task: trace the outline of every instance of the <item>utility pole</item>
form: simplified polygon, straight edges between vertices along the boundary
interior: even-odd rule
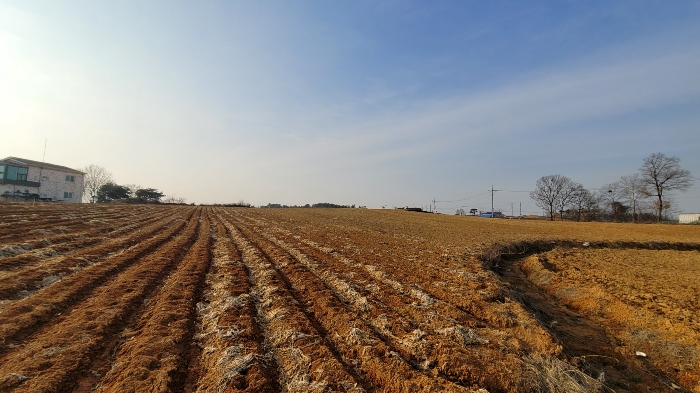
[[[519,214],[522,218],[522,202],[520,202],[520,212]]]
[[[514,216],[513,207],[513,203],[511,203],[511,217]]]
[[[494,218],[494,192],[501,191],[503,190],[495,190],[492,185],[491,189],[486,191],[491,191],[492,200],[491,207],[492,207],[491,212],[491,218]]]

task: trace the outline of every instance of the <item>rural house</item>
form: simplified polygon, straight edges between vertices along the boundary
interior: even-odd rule
[[[56,201],[75,203],[80,203],[82,199],[84,173],[64,166],[57,165],[14,157],[8,157],[0,160],[0,199],[7,201],[27,201],[31,200]]]

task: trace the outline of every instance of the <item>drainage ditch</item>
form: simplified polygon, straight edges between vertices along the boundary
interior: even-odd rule
[[[497,245],[482,255],[482,262],[510,285],[510,296],[529,310],[563,347],[562,358],[591,377],[603,382],[606,390],[612,392],[691,392],[654,365],[650,358],[626,354],[619,348],[624,345],[605,328],[611,323],[601,318],[586,316],[563,303],[561,299],[547,292],[531,280],[522,268],[523,263],[528,257],[560,248],[566,249],[581,248],[581,244],[570,242],[537,242],[505,245]],[[589,243],[585,247],[621,249],[700,251],[700,244],[652,243]],[[554,269],[544,261],[543,265],[547,269]]]

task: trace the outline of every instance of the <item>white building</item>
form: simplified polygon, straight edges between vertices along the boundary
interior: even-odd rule
[[[700,213],[683,213],[679,214],[679,223],[683,224],[686,223],[691,223],[700,221]]]
[[[0,200],[9,201],[35,200],[52,201],[60,201],[74,203],[81,203],[82,199],[84,173],[67,167],[30,160],[14,157],[8,157],[0,160]]]

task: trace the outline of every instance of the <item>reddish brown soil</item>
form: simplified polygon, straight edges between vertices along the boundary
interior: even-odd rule
[[[493,220],[401,212],[352,209],[245,209],[201,207],[26,204],[0,204],[0,277],[0,391],[36,391],[329,392],[389,392],[668,391],[685,389],[700,392],[698,355],[700,351],[698,319],[700,227]],[[648,352],[648,358],[635,357],[634,351]]]

